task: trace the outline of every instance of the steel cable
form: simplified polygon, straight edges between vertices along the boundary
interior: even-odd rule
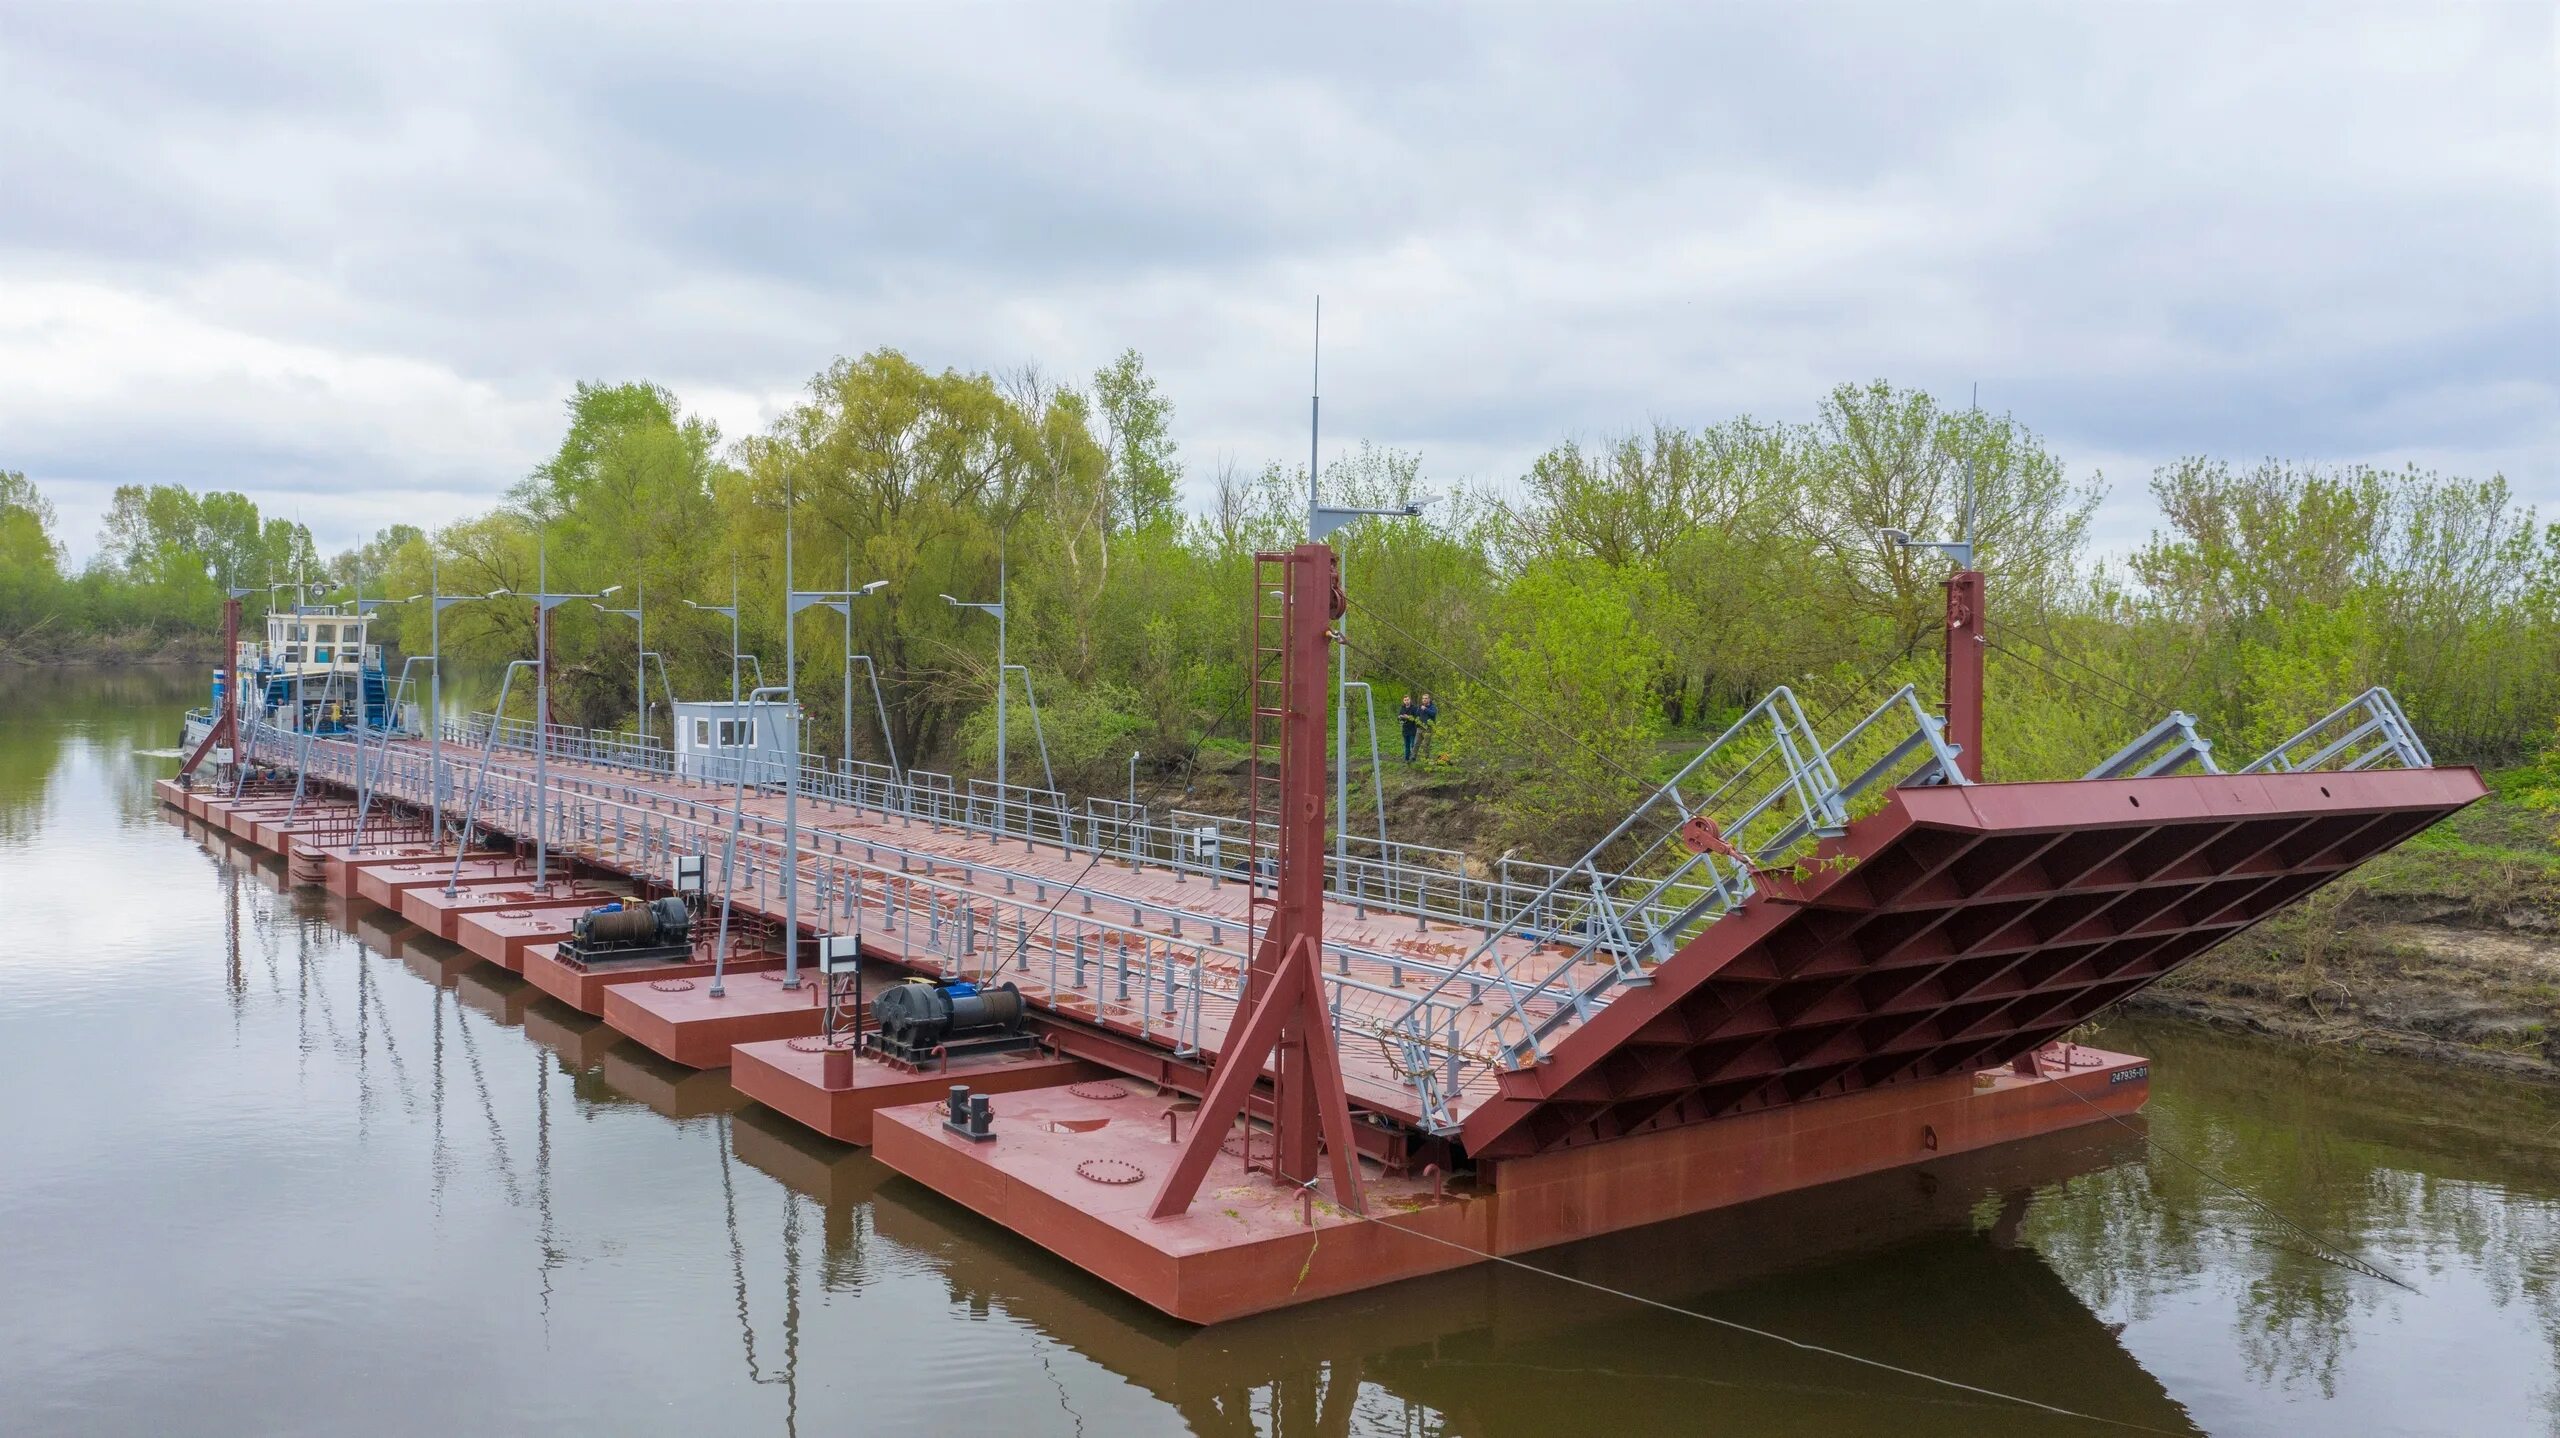
[[[1802,1339],[1614,1287],[1414,1229],[1388,1223],[1373,1215],[1328,1204],[1329,1208],[1373,1224],[1493,1262],[1766,1341],[1953,1390],[2062,1417],[2128,1431],[2161,1434],[2173,1432],[2128,1420],[2112,1418],[1973,1384]],[[1313,1181],[1300,1186],[1313,1190]]]

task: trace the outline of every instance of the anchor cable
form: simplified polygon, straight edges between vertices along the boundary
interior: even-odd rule
[[[2308,1254],[2341,1268],[2397,1286],[2412,1293],[2421,1292],[2415,1284],[2354,1252],[2342,1242],[2334,1241],[2278,1209],[2237,1182],[2212,1169],[2152,1136],[2146,1129],[2136,1127],[2122,1117],[2098,1104],[2065,1082],[2057,1087],[2143,1141],[2147,1149],[2168,1158],[2215,1184],[2312,1245]]]
[[[1388,1223],[1368,1213],[1326,1205],[1375,1225],[1464,1252],[1484,1261],[1493,1262],[1769,1342],[2012,1405],[2022,1406],[2061,1417],[2135,1432],[2161,1434],[2173,1432],[2129,1420],[2107,1417],[1973,1384],[1802,1339],[1614,1287],[1414,1229]],[[1314,1180],[1300,1186],[1312,1190]]]
[[[2152,715],[2102,691],[2092,689],[2085,685],[1995,641],[1985,641],[1989,649],[2041,674],[2070,691],[2094,702],[2106,705],[2140,721],[2150,719]]]
[[[1986,627],[2004,636],[2014,636],[2036,647],[2057,660],[2121,691],[2157,712],[2164,713],[2179,707],[2168,702],[2069,654],[2056,645],[2019,626],[1994,620],[1989,622]]]

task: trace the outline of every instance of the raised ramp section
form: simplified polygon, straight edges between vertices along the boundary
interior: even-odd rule
[[[1464,1146],[1478,1158],[1514,1157],[1915,1080],[2006,1065],[2485,793],[2475,770],[2435,769],[2209,774],[2031,784],[1903,788],[1786,877],[1764,875],[1760,890],[1580,1022],[1563,1008],[1540,1061],[1489,1076],[1460,1123]]]

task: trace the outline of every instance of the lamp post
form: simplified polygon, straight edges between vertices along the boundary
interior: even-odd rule
[[[996,837],[1000,841],[1005,835],[1007,799],[1007,759],[1008,739],[1006,697],[1008,682],[1006,647],[1006,562],[1003,547],[999,542],[999,598],[993,603],[962,601],[947,593],[939,595],[945,602],[957,608],[972,609],[993,615],[997,621],[998,655],[996,718],[998,730],[997,756]]]
[[[369,769],[365,762],[366,698],[363,692],[363,646],[358,649],[359,686],[356,766],[359,794],[357,817],[351,848],[362,850],[374,791],[389,757],[389,748],[396,729],[397,702],[409,683],[410,668],[420,659],[413,654],[404,659],[398,687],[390,686],[386,672],[385,705],[380,738]],[[384,605],[413,603],[426,597],[422,592],[399,599],[357,597],[354,606],[359,615],[367,616]]]
[[[845,669],[843,682],[842,735],[841,742],[843,758],[850,762],[853,700],[852,665],[858,658],[869,670],[886,751],[894,780],[900,769],[878,681],[877,669],[870,656],[854,652],[852,645],[852,600],[877,594],[887,586],[888,580],[875,580],[857,589],[851,586],[849,567],[844,591],[794,593],[791,614],[814,605],[836,610],[844,619]]]
[[[732,707],[734,712],[741,702],[739,675],[739,651],[740,639],[737,565],[733,556],[732,577],[732,599],[727,605],[708,605],[688,599],[681,601],[692,609],[726,616],[730,622],[731,634]]]
[[[431,552],[431,583],[430,588],[431,622],[430,685],[428,725],[430,745],[430,794],[432,814],[431,832],[432,842],[441,847],[445,796],[444,772],[441,757],[441,691],[440,632],[441,614],[452,605],[504,596],[508,591],[502,589],[486,594],[445,594],[440,591],[440,557]]]
[[[637,585],[635,607],[630,609],[615,608],[599,603],[593,605],[598,611],[633,619],[637,627],[635,671],[635,720],[642,756],[645,760],[647,737],[645,679],[647,657],[645,619],[645,580]]]
[[[1335,722],[1336,829],[1335,833],[1336,883],[1348,884],[1347,824],[1348,820],[1348,643],[1338,643]],[[1437,496],[1424,496],[1397,507],[1369,508],[1326,505],[1317,501],[1311,478],[1308,531],[1310,541],[1323,542],[1350,522],[1363,517],[1419,518],[1424,508],[1439,501]],[[1337,633],[1347,635],[1347,612],[1336,623]],[[1248,835],[1248,849],[1255,838]]]
[[[791,742],[787,756],[785,864],[784,868],[786,959],[784,989],[799,988],[797,913],[798,862],[797,797],[802,780],[799,725],[802,718],[797,699],[796,640],[797,616],[809,606],[823,604],[843,611],[850,634],[850,600],[880,591],[887,581],[875,581],[859,590],[800,591],[795,588],[793,509],[796,496],[786,473],[785,525],[786,651],[785,671],[786,713],[790,719]],[[848,663],[846,696],[850,697],[850,667]]]
[[[548,687],[550,615],[558,606],[573,601],[602,599],[620,591],[617,584],[595,592],[558,593],[547,591],[547,540],[538,552],[538,591],[521,597],[532,600],[536,607],[537,654],[536,797],[537,891],[548,892],[547,843],[551,806],[547,785],[549,709]],[[503,716],[493,716],[493,725]]]
[[[1966,461],[1957,539],[1949,541],[1922,540],[1899,528],[1880,528],[1875,532],[1882,543],[1903,550],[1936,550],[1957,566],[1941,585],[1946,590],[1943,719],[1948,738],[1957,751],[1958,778],[1977,783],[1983,779],[1983,751],[1985,583],[1978,565],[1975,469],[1971,460]]]

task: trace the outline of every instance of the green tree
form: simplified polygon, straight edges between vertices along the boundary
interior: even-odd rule
[[[1662,659],[1649,616],[1661,601],[1660,586],[1641,569],[1565,559],[1536,561],[1521,572],[1491,604],[1483,681],[1467,680],[1442,699],[1439,744],[1452,758],[1511,778],[1500,805],[1511,837],[1538,840],[1541,848],[1569,851],[1607,827],[1640,795],[1663,726],[1651,689]]]
[[[1092,389],[1103,423],[1102,444],[1108,455],[1112,527],[1124,531],[1178,525],[1181,517],[1178,494],[1182,474],[1177,447],[1170,435],[1173,407],[1135,349],[1129,349],[1094,374]]]
[[[51,503],[21,471],[0,470],[0,652],[6,652],[28,633],[55,620],[61,601],[63,550],[55,536],[55,512]]]

